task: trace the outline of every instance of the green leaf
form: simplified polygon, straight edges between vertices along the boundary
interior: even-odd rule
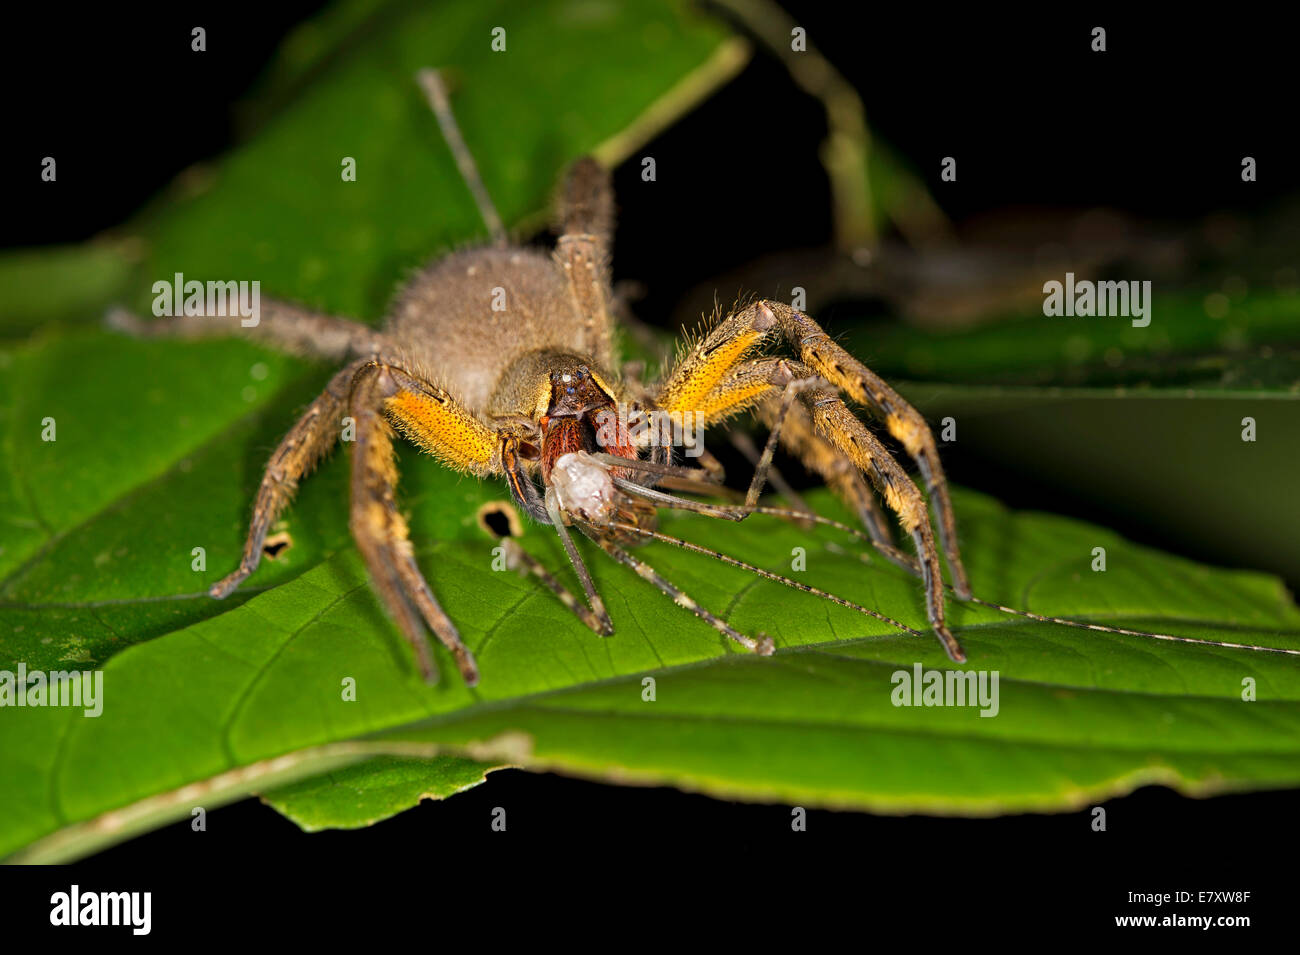
[[[990,719],[969,708],[895,708],[890,701],[894,671],[946,666],[937,641],[900,634],[882,622],[666,545],[646,547],[643,555],[700,602],[747,632],[767,631],[780,648],[774,659],[748,659],[626,569],[591,555],[592,569],[619,631],[612,639],[593,636],[533,581],[491,570],[491,540],[446,529],[448,520],[500,492],[490,485],[463,485],[428,462],[407,461],[403,467],[429,490],[411,505],[419,559],[482,666],[481,686],[470,690],[453,678],[426,689],[368,586],[359,558],[349,550],[224,614],[118,653],[104,668],[105,710],[98,720],[55,707],[11,709],[0,727],[10,772],[0,785],[9,813],[0,832],[0,853],[71,826],[54,844],[74,852],[105,832],[100,814],[159,797],[289,753],[368,735],[376,753],[397,742],[477,748],[474,757],[492,763],[494,741],[522,735],[527,744],[504,761],[612,778],[654,779],[720,794],[876,809],[974,813],[1062,808],[1155,779],[1194,792],[1294,784],[1300,775],[1300,686],[1293,657],[1120,636],[1027,621],[975,606],[951,605],[951,620],[975,667],[1000,672],[1000,714]],[[1212,570],[1128,543],[1103,529],[1051,516],[1009,513],[987,498],[961,492],[956,503],[973,582],[981,596],[1047,613],[1187,636],[1299,648],[1300,614],[1274,579],[1257,574]],[[763,567],[788,571],[793,547],[806,548],[808,570],[794,575],[918,628],[925,626],[921,595],[912,577],[877,559],[866,565],[842,537],[757,517],[737,526],[689,515],[664,521],[667,531],[722,547]],[[522,539],[551,568],[563,568],[563,554],[549,535],[533,532]],[[233,792],[264,788],[259,773],[245,772],[223,787]],[[1095,546],[1108,551],[1105,573],[1090,570]],[[654,703],[642,700],[645,673],[658,680]],[[1254,680],[1258,702],[1241,701],[1245,678]],[[372,736],[421,720],[424,724],[387,739]],[[820,493],[812,503],[834,515],[837,508]],[[356,702],[344,700],[345,680],[356,681]]]
[[[77,246],[11,251],[0,254],[0,335],[9,336],[30,332],[46,321],[97,314],[104,303],[125,292],[132,273],[129,245],[101,243]]]
[[[472,760],[450,756],[426,759],[383,756],[276,789],[264,795],[262,799],[308,832],[329,828],[360,828],[385,819],[427,798],[443,799],[479,784],[492,767]]]
[[[1005,320],[961,330],[928,330],[897,323],[859,323],[846,329],[848,343],[871,356],[874,370],[891,377],[985,387],[1059,389],[1097,388],[1113,395],[1167,394],[1181,397],[1229,394],[1300,399],[1300,382],[1295,361],[1300,342],[1300,295],[1295,290],[1262,288],[1235,299],[1210,290],[1154,288],[1150,325],[1136,328],[1124,317],[1047,317],[1039,311],[1008,316]]]

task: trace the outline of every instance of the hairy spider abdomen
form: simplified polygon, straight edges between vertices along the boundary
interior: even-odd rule
[[[573,294],[565,271],[549,254],[524,247],[472,249],[453,253],[418,272],[398,295],[384,329],[408,357],[441,386],[456,394],[467,408],[476,413],[521,414],[534,410],[526,405],[533,394],[502,393],[493,397],[508,370],[529,352],[544,350],[583,356],[602,369],[610,366],[612,357],[607,326],[583,311]]]

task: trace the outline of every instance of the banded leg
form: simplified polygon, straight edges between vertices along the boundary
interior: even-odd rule
[[[613,307],[609,265],[614,222],[614,205],[610,175],[594,158],[587,156],[579,159],[571,166],[561,187],[556,206],[560,232],[554,255],[567,277],[570,291],[579,313],[585,317],[588,343],[598,366],[609,369],[613,364]]]
[[[164,338],[201,339],[205,338],[246,336],[251,340],[297,355],[331,361],[374,356],[385,349],[386,339],[382,333],[358,322],[318,313],[291,303],[268,299],[261,302],[258,324],[244,327],[240,316],[188,316],[182,315],[145,320],[124,309],[112,308],[104,318],[110,328],[140,339]]]
[[[788,407],[796,389],[809,412],[815,432],[868,476],[915,543],[926,594],[927,616],[935,633],[952,659],[964,663],[964,652],[945,624],[942,572],[924,499],[915,485],[877,439],[847,407],[831,387],[809,387],[811,368],[798,361],[782,359],[759,359],[736,366],[699,403],[711,422],[727,417],[738,407],[748,407],[759,402],[780,399],[783,404],[746,501],[747,509],[755,506],[757,490],[761,490],[762,474],[778,433],[783,410]],[[741,329],[751,326],[753,320],[735,323]]]
[[[959,599],[970,599],[971,593],[968,578],[960,557],[954,516],[945,477],[932,431],[923,417],[885,382],[839,345],[810,317],[779,301],[756,302],[758,312],[772,315],[803,362],[859,403],[873,410],[882,417],[890,433],[916,462],[926,482],[936,514],[939,537],[952,572],[954,589]]]
[[[607,616],[602,619],[591,609],[580,601],[576,596],[548,571],[544,564],[526,551],[511,537],[501,537],[498,545],[504,548],[507,567],[521,570],[535,577],[560,600],[562,604],[583,622],[592,631],[602,636],[611,636],[613,632],[612,625]]]
[[[495,430],[480,422],[446,392],[395,366],[375,363],[376,373],[382,383],[382,407],[385,414],[407,438],[451,467],[481,476],[503,473],[516,503],[542,523],[554,524],[556,515],[550,513],[532,481],[524,472],[518,451],[518,436],[505,429]],[[562,522],[555,525],[588,597],[592,629],[604,635],[612,634],[613,626],[580,557],[572,546]],[[540,579],[568,605],[568,593],[555,589],[560,585],[537,565]],[[583,613],[578,616],[588,622]]]
[[[477,666],[454,625],[436,601],[414,559],[408,525],[395,506],[395,491],[397,478],[391,429],[382,412],[388,399],[405,394],[396,381],[404,372],[376,362],[367,362],[357,372],[353,380],[349,409],[356,423],[356,440],[353,448],[350,528],[380,597],[416,654],[422,676],[429,683],[436,682],[438,675],[422,620],[451,652],[466,684],[473,687],[478,681]]]
[[[758,655],[767,656],[774,652],[774,642],[770,637],[762,635],[756,640],[738,632],[724,621],[712,614],[658,573],[649,565],[610,541],[594,538],[605,552],[635,572],[673,600],[679,606],[690,611],[708,623],[725,636]]]
[[[803,397],[810,411],[816,431],[869,476],[891,510],[897,514],[904,529],[912,536],[920,563],[929,621],[951,659],[965,663],[964,651],[946,626],[944,611],[944,586],[941,568],[925,501],[916,486],[879,441],[848,408],[837,394],[828,389],[806,393]]]
[[[210,596],[222,600],[235,590],[259,565],[266,536],[271,526],[296,493],[298,482],[310,472],[340,438],[342,427],[341,419],[353,376],[365,361],[357,361],[337,373],[282,440],[268,462],[259,487],[241,561],[237,569],[210,588]]]
[[[816,432],[810,415],[803,402],[789,406],[780,434],[781,445],[801,461],[807,469],[819,475],[831,489],[856,515],[873,542],[888,549],[881,552],[888,556],[896,553],[890,529],[873,493],[855,464]],[[781,403],[774,398],[760,403],[756,415],[771,428],[781,410]],[[903,563],[904,568],[912,572],[920,572],[914,564]]]

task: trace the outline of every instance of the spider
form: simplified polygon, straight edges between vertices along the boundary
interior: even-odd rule
[[[491,244],[448,254],[417,273],[401,290],[380,330],[281,302],[264,302],[262,322],[247,330],[207,317],[195,323],[176,318],[146,322],[117,309],[110,324],[138,336],[248,332],[268,345],[344,364],[279,444],[261,477],[240,566],[209,589],[212,597],[226,598],[258,567],[268,532],[302,480],[340,439],[344,417],[353,421],[350,528],[375,589],[415,654],[427,682],[438,678],[427,630],[437,635],[470,686],[479,680],[476,663],[415,562],[407,524],[395,505],[395,431],[451,468],[482,478],[503,478],[515,503],[535,521],[556,529],[585,592],[585,606],[521,549],[512,549],[516,561],[539,578],[593,631],[610,636],[613,625],[567,528],[574,527],[606,552],[739,645],[762,655],[774,652],[770,637],[744,635],[702,607],[624,547],[650,538],[704,550],[654,531],[657,507],[679,507],[734,521],[763,510],[757,503],[778,442],[826,481],[859,516],[876,546],[922,579],[929,623],[952,661],[965,662],[964,651],[945,623],[945,589],[938,552],[945,552],[957,598],[972,597],[957,545],[954,516],[934,437],[922,416],[803,312],[777,301],[753,300],[718,318],[657,382],[643,384],[621,367],[613,333],[620,306],[609,281],[614,199],[609,174],[593,158],[581,158],[567,170],[556,200],[560,234],[552,254],[510,243],[452,115],[446,87],[437,71],[423,70],[417,77],[491,234]],[[769,427],[768,441],[742,506],[712,505],[667,493],[666,487],[709,491],[708,469],[680,467],[655,428],[636,428],[658,412],[690,418],[701,432],[744,412],[755,412]],[[874,413],[919,467],[934,513],[938,544],[925,496],[876,436],[846,404],[845,397]],[[915,544],[916,558],[893,549],[888,527],[864,474]],[[878,613],[716,553],[730,562],[879,617]],[[789,355],[768,353],[783,342]]]

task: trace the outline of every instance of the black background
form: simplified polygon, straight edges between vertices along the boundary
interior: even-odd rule
[[[1123,904],[1129,890],[1253,889],[1255,902],[1239,910],[1267,923],[1287,902],[1269,863],[1293,859],[1292,792],[1197,800],[1150,788],[1108,803],[1108,832],[1092,832],[1088,813],[972,821],[811,811],[807,833],[791,833],[788,807],[739,805],[669,790],[626,788],[505,770],[473,791],[411,811],[365,831],[308,835],[254,800],[212,811],[204,834],[181,822],[107,851],[81,865],[75,877],[87,888],[151,887],[159,928],[182,929],[217,897],[228,913],[313,905],[318,892],[361,925],[376,917],[437,919],[437,898],[455,882],[494,906],[545,886],[571,894],[576,908],[623,899],[628,867],[642,879],[638,920],[656,917],[703,883],[709,903],[752,914],[757,897],[796,901],[809,922],[827,889],[852,887],[865,939],[873,922],[932,916],[949,927],[979,924],[995,937],[1041,921],[1070,936],[1140,909]],[[944,186],[942,204],[959,223],[1000,208],[1106,205],[1144,217],[1189,221],[1217,209],[1255,210],[1300,186],[1293,141],[1295,90],[1290,32],[1250,8],[1152,13],[1053,10],[945,13],[926,4],[856,16],[846,6],[786,5],[814,42],[861,90],[874,133],[910,159],[936,187],[939,156],[960,156],[961,182]],[[121,222],[189,164],[218,155],[240,136],[238,104],[286,31],[320,4],[292,3],[77,10],[45,5],[5,30],[5,202],[0,245],[76,242]],[[694,189],[638,191],[636,167],[616,171],[621,217],[616,246],[616,277],[640,280],[651,290],[637,313],[661,324],[685,289],[768,251],[823,244],[830,237],[829,190],[816,154],[825,129],[820,108],[795,90],[779,66],[760,56],[739,79],[653,144],[660,171],[690,162]],[[5,927],[45,918],[49,886],[66,888],[71,876],[5,873],[14,887]],[[957,455],[948,468],[956,480],[1032,507],[1041,488],[991,486]],[[1243,154],[1257,157],[1261,181],[1244,189],[1238,173]],[[40,158],[59,157],[58,190],[38,181]],[[207,27],[208,54],[189,55],[189,30]],[[1109,52],[1090,53],[1090,29],[1107,26]],[[494,806],[508,809],[508,833],[488,829]],[[736,150],[698,149],[722,129]]]

